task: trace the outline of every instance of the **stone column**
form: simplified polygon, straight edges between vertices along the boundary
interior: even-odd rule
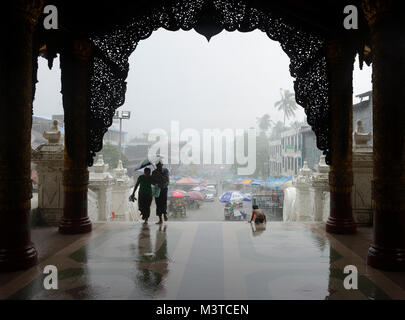
[[[372,75],[373,91],[373,128],[374,176],[372,194],[374,202],[374,227],[373,241],[369,249],[367,263],[374,267],[387,270],[400,271],[405,271],[405,110],[404,106],[405,96],[405,24],[403,8],[400,8],[401,2],[387,1],[365,0],[362,5],[371,31],[373,71]]]
[[[353,213],[356,224],[359,225],[372,226],[372,200],[371,189],[372,191],[371,183],[373,176],[373,158],[372,147],[368,145],[368,141],[373,137],[370,133],[365,133],[362,124],[362,120],[357,120],[357,127],[353,135],[353,172],[354,184],[352,192]]]
[[[53,125],[49,131],[44,132],[43,136],[48,140],[48,143],[40,145],[36,150],[34,150],[32,155],[33,161],[37,166],[38,178],[38,214],[41,220],[45,225],[58,226],[59,223],[63,215],[63,185],[64,147],[62,143],[60,143],[61,133],[58,127],[58,121],[55,119]]]
[[[312,170],[308,166],[306,161],[304,161],[303,168],[301,168],[298,175],[295,183],[296,189],[296,198],[294,207],[296,212],[297,221],[313,221],[313,214],[312,207],[310,199],[310,183],[312,174]]]
[[[2,4],[4,11],[2,27],[0,31],[1,40],[4,46],[0,54],[0,108],[1,112],[0,121],[0,271],[15,271],[31,267],[37,263],[37,252],[31,241],[30,226],[30,200],[32,196],[31,167],[31,137],[33,86],[33,33],[43,6],[43,1],[16,0]]]
[[[114,220],[121,221],[129,221],[129,203],[128,199],[131,192],[130,188],[133,182],[133,180],[127,176],[127,169],[123,168],[122,162],[120,159],[118,165],[114,170],[114,175],[116,182],[113,187],[112,194],[112,211],[115,213]]]
[[[324,196],[325,192],[329,192],[329,186],[328,179],[329,167],[325,161],[325,156],[322,155],[316,169],[318,170],[312,175],[311,186],[311,193],[312,205],[313,205],[312,209],[314,221],[323,221],[323,217],[325,198]]]
[[[334,39],[328,41],[326,52],[327,57],[329,84],[329,91],[330,115],[331,119],[330,128],[331,156],[331,163],[329,176],[330,190],[330,215],[326,224],[326,231],[330,233],[347,234],[356,232],[356,226],[353,218],[352,211],[351,194],[353,182],[352,161],[352,76],[355,53],[354,47],[348,39]]]
[[[63,182],[64,186],[64,214],[59,227],[59,232],[65,234],[74,234],[90,232],[92,228],[91,222],[88,216],[87,203],[87,194],[89,175],[87,164],[87,146],[88,142],[87,131],[87,117],[89,105],[89,86],[91,65],[92,47],[91,42],[84,40],[72,40],[66,39],[66,44],[61,53],[60,58],[62,85],[63,104],[65,117],[65,139],[64,172]]]
[[[89,188],[97,194],[98,204],[98,212],[97,221],[108,221],[112,219],[111,200],[111,189],[114,183],[114,179],[107,170],[108,170],[109,165],[104,163],[102,155],[99,155],[97,161],[94,165],[90,173],[89,184]]]

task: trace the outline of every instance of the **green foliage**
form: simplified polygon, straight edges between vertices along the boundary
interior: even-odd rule
[[[116,168],[118,164],[119,156],[119,150],[118,146],[116,146],[108,142],[107,142],[103,144],[103,149],[98,153],[97,153],[96,157],[101,154],[103,155],[104,162],[108,164],[110,169]],[[126,156],[122,153],[121,154],[121,159],[123,163],[124,168],[125,167],[128,160]]]
[[[284,126],[283,122],[279,121],[273,126],[270,137],[271,140],[280,139],[281,139],[281,133],[286,130],[285,126]]]
[[[269,114],[265,114],[261,117],[257,117],[257,121],[259,128],[262,132],[267,132],[270,128],[273,122],[271,119]]]

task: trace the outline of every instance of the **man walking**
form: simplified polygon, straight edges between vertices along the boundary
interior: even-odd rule
[[[159,218],[158,224],[163,224],[162,214],[166,222],[168,220],[167,215],[167,202],[168,188],[170,180],[169,175],[169,171],[167,168],[163,168],[163,164],[159,161],[156,165],[156,169],[153,171],[152,176],[153,181],[158,185],[160,189],[160,196],[155,198],[156,206],[156,213]]]
[[[132,202],[136,200],[135,193],[139,185],[138,199],[139,197],[138,203],[138,207],[141,212],[142,219],[147,225],[150,214],[150,208],[152,200],[152,190],[151,186],[152,182],[151,173],[151,169],[147,167],[144,170],[144,174],[138,177],[137,181],[132,194],[129,199]]]

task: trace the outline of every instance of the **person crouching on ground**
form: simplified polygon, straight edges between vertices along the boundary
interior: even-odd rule
[[[151,188],[152,181],[151,172],[150,168],[144,168],[144,174],[138,177],[136,184],[130,199],[132,201],[136,200],[135,193],[139,185],[139,190],[138,195],[139,199],[138,204],[138,208],[141,213],[142,219],[146,225],[148,223],[148,219],[150,215],[150,209],[152,201],[152,186]]]
[[[250,222],[250,223],[253,222],[257,224],[262,223],[266,223],[266,217],[262,210],[256,205],[253,205],[252,208],[252,216]]]

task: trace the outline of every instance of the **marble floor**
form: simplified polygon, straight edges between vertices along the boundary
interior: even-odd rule
[[[335,236],[324,233],[324,223],[295,223],[269,222],[265,228],[256,228],[245,222],[169,222],[162,226],[151,224],[144,226],[140,223],[95,223],[93,233],[82,235],[60,235],[55,228],[33,229],[32,237],[40,255],[40,264],[26,271],[0,274],[0,299],[299,299],[405,299],[405,273],[382,272],[365,265],[365,258],[371,238],[371,228],[360,228],[357,235]],[[58,290],[45,290],[43,284],[45,275],[43,271],[46,265],[55,265],[58,271]],[[342,284],[346,274],[342,271],[349,264],[358,268],[358,290],[346,290]]]

